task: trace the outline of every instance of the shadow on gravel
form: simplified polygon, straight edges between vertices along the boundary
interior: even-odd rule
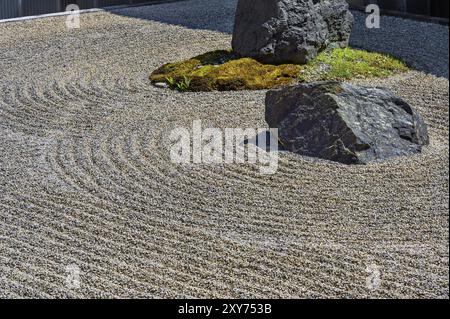
[[[233,29],[234,20],[233,18],[235,13],[237,0],[173,0],[167,3],[155,4],[144,6],[108,10],[114,14],[135,18],[154,21],[167,24],[180,26],[192,29],[208,30],[231,34]]]
[[[368,29],[365,25],[366,14],[354,10],[355,22],[350,42],[351,47],[389,54],[405,61],[411,68],[442,77],[449,78],[449,49],[448,44],[449,30],[447,26],[387,16],[382,16],[380,29]],[[118,15],[147,20],[194,29],[209,30],[232,34],[236,4],[237,0],[180,0],[174,2],[112,10],[110,12]]]

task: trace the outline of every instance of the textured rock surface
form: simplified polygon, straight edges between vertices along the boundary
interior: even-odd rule
[[[391,157],[409,155],[420,152],[423,146],[429,143],[426,125],[420,115],[411,108],[406,102],[384,88],[370,88],[334,82],[319,82],[268,92],[266,100],[266,120],[270,127],[279,128],[279,138],[283,145],[291,151],[303,155],[321,158],[347,164],[364,164],[376,160],[383,160]]]
[[[298,63],[302,64],[306,63],[327,47],[347,47],[354,18],[348,9],[348,5],[345,0],[322,1],[312,0],[239,0],[236,13],[233,40],[233,50],[242,56],[252,57],[266,63]]]

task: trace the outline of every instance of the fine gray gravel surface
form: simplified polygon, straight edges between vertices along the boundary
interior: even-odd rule
[[[81,29],[68,30],[62,17],[0,25],[0,297],[56,298],[75,297],[192,297],[329,298],[333,297],[384,298],[448,298],[449,257],[448,242],[448,169],[448,81],[445,77],[449,60],[441,44],[448,43],[448,28],[393,18],[382,18],[382,30],[371,33],[356,24],[352,43],[380,51],[396,53],[417,63],[417,71],[386,79],[358,81],[362,84],[388,86],[421,112],[429,126],[431,143],[422,154],[364,166],[347,166],[284,153],[280,154],[278,172],[273,175],[260,175],[256,165],[173,164],[169,158],[169,134],[174,127],[190,128],[194,120],[201,120],[204,127],[264,127],[264,91],[246,92],[179,93],[150,86],[148,74],[163,63],[187,58],[211,50],[230,47],[235,1],[192,0],[184,2],[81,15]],[[416,32],[397,31],[412,27],[434,32],[428,49],[418,46]]]

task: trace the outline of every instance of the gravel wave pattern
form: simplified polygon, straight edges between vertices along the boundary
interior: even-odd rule
[[[385,79],[354,82],[389,87],[419,110],[429,125],[431,144],[420,155],[364,166],[347,166],[285,153],[280,154],[278,173],[274,175],[260,175],[256,165],[176,165],[169,160],[169,133],[175,127],[191,127],[194,120],[202,120],[203,127],[264,127],[264,92],[180,93],[154,88],[149,83],[147,74],[167,61],[186,59],[206,51],[229,47],[235,1],[195,0],[183,2],[82,15],[80,30],[66,30],[63,17],[0,25],[0,92],[0,298],[55,298],[94,297],[117,298],[241,297],[252,298],[329,298],[333,297],[386,298],[448,298],[448,131],[448,80],[418,71]],[[70,264],[80,268],[80,287],[67,285],[67,268]],[[374,269],[379,269],[380,286],[373,284]]]

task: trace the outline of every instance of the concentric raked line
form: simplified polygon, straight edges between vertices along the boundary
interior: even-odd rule
[[[65,270],[57,263],[53,259],[45,258],[45,254],[48,254],[48,250],[44,248],[40,248],[27,244],[26,241],[21,241],[16,239],[12,239],[12,242],[35,251],[38,251],[42,254],[31,257],[42,262],[42,266],[38,267],[32,267],[27,255],[20,252],[16,252],[17,249],[11,249],[11,253],[16,254],[16,258],[22,256],[26,259],[28,259],[27,263],[23,263],[23,266],[27,266],[36,269],[35,273],[45,270],[45,272],[42,272],[42,277],[47,277],[47,279],[41,281],[38,289],[34,288],[33,290],[39,293],[45,293],[45,287],[50,286],[55,287],[59,290],[62,290],[69,295],[74,292],[65,287],[65,283],[66,277],[57,274]],[[98,289],[94,285],[92,290],[98,295],[103,295],[109,298],[120,298],[120,296],[103,290]],[[49,276],[56,278],[60,285],[52,284],[48,284],[49,280]],[[77,265],[89,267],[89,263],[81,262],[76,259]],[[89,272],[83,279],[89,281],[90,278],[96,278]],[[56,253],[55,256],[63,259],[67,259],[65,255],[60,253]],[[120,288],[121,286],[115,283],[109,283],[111,288],[113,287]],[[52,242],[48,237],[42,237],[42,240],[46,242]],[[49,264],[54,266],[53,270],[48,268]],[[23,272],[18,271],[19,274],[28,274]],[[117,274],[117,279],[121,277],[121,274]],[[83,295],[77,292],[76,296],[81,296]],[[69,265],[71,261],[69,259],[67,265]],[[105,284],[109,282],[104,279]],[[96,280],[97,283],[102,281]],[[16,230],[20,230],[19,226]],[[111,272],[111,269],[106,271]],[[74,258],[68,258],[74,260]]]
[[[2,118],[8,120],[12,125],[17,126],[25,131],[30,132],[39,131],[39,133],[44,135],[45,131],[54,130],[62,130],[61,122],[65,122],[64,124],[74,131],[80,132],[92,128],[92,126],[107,114],[116,111],[107,104],[103,104],[102,110],[92,106],[92,101],[82,101],[79,97],[67,96],[61,91],[53,90],[53,85],[43,90],[38,90],[35,84],[31,83],[15,89],[12,92],[3,90],[2,99],[0,102],[0,111],[3,115]],[[91,122],[86,120],[91,118]]]
[[[139,194],[139,190],[135,189],[131,189],[126,191],[133,196],[130,196],[134,199],[136,199],[138,194]],[[142,196],[138,196],[142,198],[143,199],[139,201],[141,205],[143,205],[144,208],[146,204],[145,199],[147,195],[147,198],[150,193],[145,194],[145,192]],[[127,189],[127,185],[123,186],[118,186],[119,187],[123,190]],[[113,172],[116,174],[113,176],[121,176],[120,173],[121,172]],[[169,205],[170,207],[170,203],[164,203],[164,207],[165,205],[166,209]],[[113,183],[117,186],[118,184],[119,182],[117,181]],[[111,191],[111,186],[110,184],[108,191],[112,192]],[[136,176],[133,176],[133,178],[136,178]],[[117,178],[120,180],[121,178],[122,177]],[[106,180],[104,179],[102,178],[102,180]],[[174,207],[171,209],[175,209]],[[76,161],[80,162],[79,160]],[[71,167],[73,167],[72,164]],[[119,191],[122,192],[124,191]],[[197,208],[199,207],[194,207]]]
[[[120,285],[114,282],[112,284],[113,287],[123,287],[123,284],[132,282],[139,285],[141,290],[145,290],[151,287],[149,282],[143,282],[136,279],[140,277],[138,276],[132,277],[130,270],[127,271],[125,276],[123,273],[102,267],[98,267],[97,264],[93,267],[91,263],[85,262],[81,262],[76,259],[77,265],[82,266],[85,270],[89,270],[88,277],[92,277],[94,271],[95,273],[95,269],[103,270],[109,274],[112,275],[115,280],[118,280],[122,278],[125,281]],[[167,277],[165,281],[163,280],[164,276],[159,275],[153,273],[146,275],[147,279],[154,277],[156,283],[152,286],[154,291],[163,290],[170,291],[170,289],[164,288],[161,285],[165,282],[167,282]],[[89,253],[77,248],[72,249],[68,249],[77,252],[82,252],[92,258],[93,257],[98,258],[97,262],[101,264],[106,266],[109,260],[106,258],[102,258],[98,257],[98,252],[93,253]],[[38,235],[42,238],[42,242],[48,243],[52,243],[62,245],[57,241],[52,240],[50,236],[46,236]],[[92,278],[96,278],[96,283],[103,281],[106,285],[110,284],[108,279],[103,279],[100,274]],[[181,285],[177,290],[173,290],[168,294],[173,296],[176,291],[185,291],[185,289],[189,289],[190,287]],[[128,293],[134,294],[138,294],[138,291],[128,288]],[[46,248],[39,249],[44,255],[46,251]],[[59,252],[56,256],[65,257],[65,255]],[[50,233],[61,234],[63,233],[55,232],[53,228]],[[50,259],[46,259],[42,257],[40,258],[48,262],[52,262]],[[147,260],[145,264],[147,265],[152,263],[151,261]],[[117,261],[115,265],[120,265]],[[115,298],[119,297],[118,295],[114,296]],[[196,292],[198,296],[199,291],[196,291]],[[161,269],[156,267],[153,269]],[[170,277],[169,275],[164,273],[165,275]],[[37,249],[35,246],[33,249]],[[61,282],[65,282],[62,279]],[[99,289],[98,292],[102,292]],[[161,282],[156,282],[159,280]],[[66,263],[69,264],[70,262]],[[48,266],[47,271],[48,273]]]
[[[93,253],[89,253],[93,249],[87,250],[80,249],[84,246],[82,242],[76,238],[72,240],[77,241],[77,245],[75,245],[73,249],[74,251],[83,252],[91,257],[100,258],[99,256],[105,255],[104,257],[110,256],[114,256],[114,251],[107,251],[111,249],[98,249]],[[45,229],[49,235],[50,234],[54,233],[60,236],[69,238],[63,233],[54,231],[57,227],[61,221],[57,222],[53,221],[53,223],[51,218],[47,218],[42,214],[43,222],[41,225],[41,229]],[[76,228],[69,226],[65,226],[72,230],[72,235],[80,231]],[[47,208],[41,204],[39,208],[48,213],[52,211]],[[94,236],[85,231],[81,231],[83,235],[84,235],[84,238]],[[106,245],[106,247],[121,245],[119,244],[111,242]],[[104,264],[107,260],[107,259],[103,258],[96,261]],[[145,260],[145,262],[141,262],[141,264],[153,263],[150,258],[149,260]],[[127,281],[133,281],[133,278],[128,276],[124,276]],[[112,273],[120,277],[121,274],[113,271]],[[56,226],[54,228],[50,228],[46,225],[52,225]],[[106,240],[100,237],[97,237],[97,241],[99,240]],[[59,241],[62,239],[60,237],[57,242],[56,241],[53,243],[58,243],[60,245]],[[36,225],[40,222],[35,220],[33,221]],[[80,220],[74,220],[78,225]],[[91,266],[88,263],[83,263],[87,266]],[[92,240],[89,242],[95,242],[96,240]],[[53,215],[57,212],[55,209]],[[47,242],[45,239],[41,242]],[[43,238],[51,238],[47,236]],[[36,204],[31,201],[30,203]],[[104,269],[101,266],[100,269]],[[163,269],[161,268],[155,268],[158,269]],[[89,248],[94,248],[93,246]],[[128,250],[130,249],[128,246]],[[139,283],[138,281],[135,282]],[[148,251],[151,252],[153,251]],[[158,265],[161,266],[163,265]]]
[[[287,217],[286,215],[280,214],[276,214],[277,208],[273,206],[266,206],[265,203],[261,203],[260,206],[260,208],[270,208],[270,213],[275,214],[281,216]],[[154,163],[150,162],[148,162],[140,168],[144,170],[147,167],[154,167]],[[198,184],[202,181],[199,175],[198,178],[198,182],[195,183]],[[176,188],[177,185],[172,185],[171,188],[173,191],[175,187]],[[134,175],[136,179],[137,177],[138,179],[139,175],[135,175]],[[175,177],[176,180],[179,180],[179,177]],[[291,195],[288,191],[287,194],[289,196]],[[166,178],[167,180],[167,174],[165,174]],[[220,176],[214,176],[217,178]],[[185,190],[181,189],[182,192]],[[112,145],[112,143],[108,144],[111,145]],[[203,174],[206,175],[207,175],[207,173]],[[257,218],[256,216],[253,218]],[[197,177],[193,177],[196,178],[197,180]],[[159,160],[162,161],[162,159]],[[211,183],[208,184],[211,185]]]
[[[152,164],[154,163],[150,163],[150,164],[146,166],[148,167],[155,166]],[[119,175],[120,177],[120,171],[118,171]],[[134,189],[131,191],[135,191],[135,189]],[[116,175],[115,175],[113,176],[118,176]],[[167,179],[167,176],[166,177]]]
[[[150,162],[148,162],[144,165],[142,166],[144,170],[145,167],[153,167],[155,166],[154,163]],[[168,160],[166,159],[160,158],[159,161],[163,162],[161,161]],[[171,187],[176,187],[177,184],[172,184]],[[114,143],[110,143],[107,145],[114,145]],[[207,175],[206,171],[205,173],[201,175]],[[156,152],[152,152],[153,156],[155,153]],[[167,180],[167,173],[166,175],[165,174]],[[195,183],[197,184],[200,182]],[[179,176],[176,177],[179,178]],[[199,179],[200,181],[202,180],[200,179]],[[289,193],[286,194],[289,195]],[[215,176],[218,177],[220,176]],[[222,174],[224,174],[223,172]]]

